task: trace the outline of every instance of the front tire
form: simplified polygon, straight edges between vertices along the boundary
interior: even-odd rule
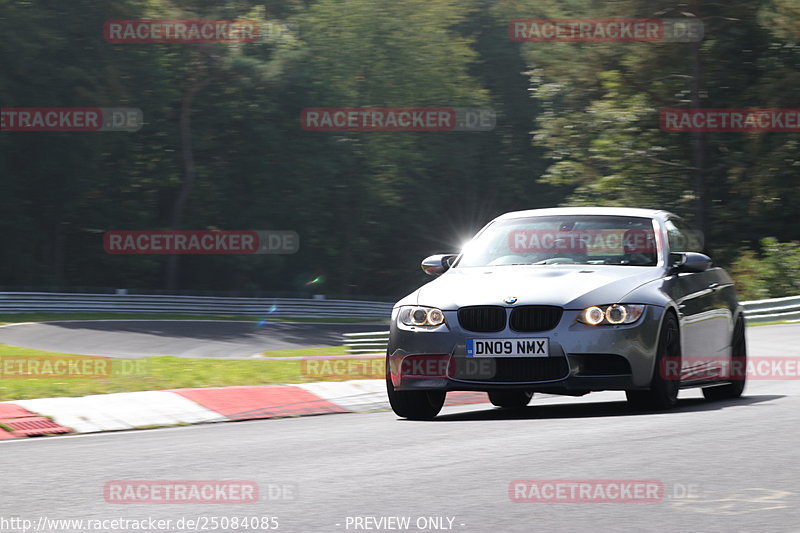
[[[731,369],[732,375],[731,384],[705,388],[702,391],[704,397],[708,400],[726,400],[739,398],[742,394],[746,383],[746,367],[747,355],[745,333],[745,324],[743,318],[739,317],[734,328],[732,343],[732,354]]]
[[[387,393],[392,410],[397,416],[413,420],[431,420],[435,418],[441,410],[444,404],[446,396],[446,391],[395,391],[389,373],[387,364],[387,373],[386,377]]]
[[[488,393],[489,400],[495,406],[507,409],[519,409],[528,405],[533,395],[533,392],[512,390],[510,391],[492,391]]]
[[[680,344],[680,332],[677,318],[671,312],[666,315],[660,331],[655,366],[649,389],[644,391],[634,390],[626,391],[627,400],[631,406],[638,409],[655,410],[666,410],[675,407],[677,403],[680,381],[679,376],[672,376],[671,380],[664,376],[664,362],[667,357],[672,361],[677,361],[677,367],[680,368],[681,349]]]

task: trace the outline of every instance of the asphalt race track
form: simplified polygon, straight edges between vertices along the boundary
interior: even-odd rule
[[[173,525],[182,518],[276,516],[280,532],[397,531],[353,526],[356,517],[410,517],[410,531],[439,531],[415,527],[419,517],[452,517],[451,531],[483,533],[557,531],[800,532],[800,383],[796,380],[750,380],[742,400],[707,403],[696,390],[682,392],[679,408],[668,413],[642,414],[628,410],[621,393],[596,393],[580,398],[542,397],[520,412],[504,412],[484,404],[446,408],[434,422],[399,421],[391,412],[306,417],[91,435],[15,440],[0,444],[0,463],[4,477],[0,491],[0,516],[33,519],[169,519]],[[262,501],[248,505],[109,504],[102,495],[105,482],[127,480],[250,480],[260,484]],[[509,500],[509,483],[516,479],[559,480],[657,480],[664,485],[665,497],[657,503],[516,503]],[[750,356],[800,356],[800,324],[749,328]],[[292,497],[269,500],[269,486],[291,487]]]
[[[94,321],[61,321],[19,324],[0,327],[0,344],[68,353],[117,357],[139,357],[160,355],[187,357],[246,358],[263,351],[341,345],[343,332],[388,331],[388,325],[372,322],[357,324],[261,322],[158,320],[98,320]]]

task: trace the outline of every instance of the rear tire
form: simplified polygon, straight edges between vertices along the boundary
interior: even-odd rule
[[[506,391],[492,391],[488,393],[490,402],[495,406],[507,409],[517,409],[522,408],[528,405],[533,395],[533,392],[525,391],[510,390]]]
[[[387,364],[387,374],[386,378],[387,392],[391,408],[397,416],[413,420],[430,420],[435,418],[441,410],[444,404],[446,396],[446,391],[395,391],[389,374]]]
[[[675,407],[677,403],[680,381],[676,376],[667,380],[663,374],[663,362],[668,356],[672,361],[677,359],[679,368],[681,355],[679,325],[676,316],[670,312],[665,317],[659,335],[657,354],[649,390],[632,390],[626,391],[627,400],[631,406],[638,409],[655,410],[666,410]]]
[[[736,373],[741,368],[741,377],[735,374],[731,377],[742,379],[731,379],[731,384],[719,386],[711,387],[702,389],[703,396],[708,400],[726,400],[739,398],[742,394],[746,383],[746,367],[747,355],[745,333],[745,324],[743,318],[739,317],[734,328],[732,343],[732,367]]]

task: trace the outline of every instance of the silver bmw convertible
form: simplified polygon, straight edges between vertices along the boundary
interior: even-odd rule
[[[670,212],[643,209],[594,207],[542,209],[507,213],[491,221],[457,254],[434,255],[422,261],[422,270],[437,278],[399,301],[393,309],[386,365],[386,384],[391,405],[396,415],[411,419],[433,419],[442,409],[447,391],[486,391],[492,404],[508,409],[526,407],[535,392],[580,396],[593,391],[625,390],[628,402],[638,409],[666,409],[674,407],[681,388],[700,387],[707,399],[731,399],[741,396],[745,383],[744,373],[729,371],[746,363],[744,316],[729,275],[704,255],[702,237]]]

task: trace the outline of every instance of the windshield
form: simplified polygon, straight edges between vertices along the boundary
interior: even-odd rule
[[[579,264],[605,265],[656,266],[658,256],[652,220],[648,218],[613,216],[539,216],[503,220],[493,223],[467,245],[457,266],[462,267],[516,265]]]

